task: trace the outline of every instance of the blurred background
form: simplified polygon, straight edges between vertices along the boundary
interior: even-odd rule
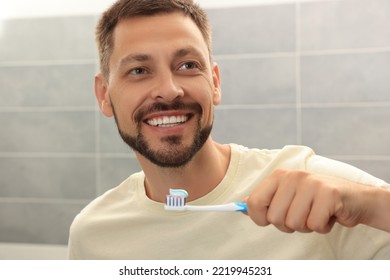
[[[223,103],[217,108],[213,137],[220,142],[233,142],[252,147],[272,149],[291,144],[312,146],[316,153],[352,164],[390,183],[390,0],[317,0],[307,1],[289,0],[280,1],[204,0],[198,2],[207,9],[213,27],[215,60],[219,63],[222,77]],[[0,0],[0,259],[66,258],[66,248],[70,223],[79,211],[94,198],[118,184],[139,168],[134,155],[119,137],[114,120],[103,117],[98,110],[93,93],[93,78],[98,69],[94,38],[94,30],[99,14],[111,4],[112,0],[90,0],[54,1]]]

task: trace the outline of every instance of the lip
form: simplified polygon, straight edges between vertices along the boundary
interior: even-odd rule
[[[147,115],[142,121],[147,124],[151,126],[150,122],[154,120],[164,119],[168,118],[170,123],[175,121],[176,118],[176,122],[186,122],[195,115],[191,112],[179,111],[164,111],[162,112],[158,112]],[[182,119],[185,118],[185,120]],[[166,123],[166,121],[163,122]]]
[[[167,116],[159,117],[147,120],[147,123],[152,126],[165,127],[169,127],[177,125],[184,123],[188,120],[188,115],[179,115],[175,116]]]
[[[163,112],[158,112],[150,114],[143,119],[143,123],[149,128],[156,132],[161,133],[165,135],[182,134],[189,121],[194,117],[194,113],[190,112],[178,111],[165,111]]]

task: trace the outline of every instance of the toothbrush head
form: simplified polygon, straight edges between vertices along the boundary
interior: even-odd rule
[[[188,197],[188,193],[184,190],[178,189],[170,189],[169,193],[166,197],[166,203],[164,206],[165,210],[172,211],[196,211],[201,212],[207,211],[230,212],[247,212],[247,208],[246,203],[237,202],[233,202],[225,204],[217,205],[186,205],[186,198]]]
[[[164,206],[165,210],[174,211],[181,211],[185,210],[185,201],[188,196],[188,194],[185,190],[177,189],[170,189],[170,193],[166,196],[166,203]]]

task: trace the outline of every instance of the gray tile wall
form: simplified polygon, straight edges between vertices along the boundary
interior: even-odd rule
[[[69,224],[86,203],[96,196],[97,166],[96,110],[92,83],[96,65],[96,56],[93,33],[96,17],[71,17],[67,18],[17,19],[3,22],[0,41],[0,130],[0,242],[17,242],[67,244]]]
[[[390,182],[390,71],[390,0],[342,0],[340,1],[321,1],[231,9],[218,9],[209,11],[214,28],[214,51],[215,57],[221,68],[223,96],[222,105],[217,109],[215,127],[213,135],[217,141],[241,143],[253,147],[278,148],[287,144],[300,144],[310,146],[319,154],[350,163]]]
[[[325,1],[209,10],[214,30],[214,53],[222,74],[223,103],[217,108],[213,137],[222,143],[236,142],[250,147],[279,148],[287,144],[303,144],[314,148],[317,153],[350,163],[390,182],[390,11],[390,0]],[[0,191],[0,242],[19,242],[67,244],[69,226],[75,215],[93,198],[116,185],[139,168],[133,155],[119,137],[113,120],[104,118],[97,109],[93,93],[93,77],[97,67],[93,34],[96,17],[79,17],[22,19],[4,21],[0,42]]]

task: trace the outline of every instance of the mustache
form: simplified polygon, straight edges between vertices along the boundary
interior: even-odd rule
[[[138,123],[142,121],[147,114],[150,114],[156,112],[160,112],[172,110],[187,110],[192,111],[199,114],[202,114],[202,110],[201,106],[197,103],[184,103],[180,101],[176,101],[172,103],[166,103],[158,102],[154,103],[149,106],[145,108],[141,108],[135,115],[135,121]]]

